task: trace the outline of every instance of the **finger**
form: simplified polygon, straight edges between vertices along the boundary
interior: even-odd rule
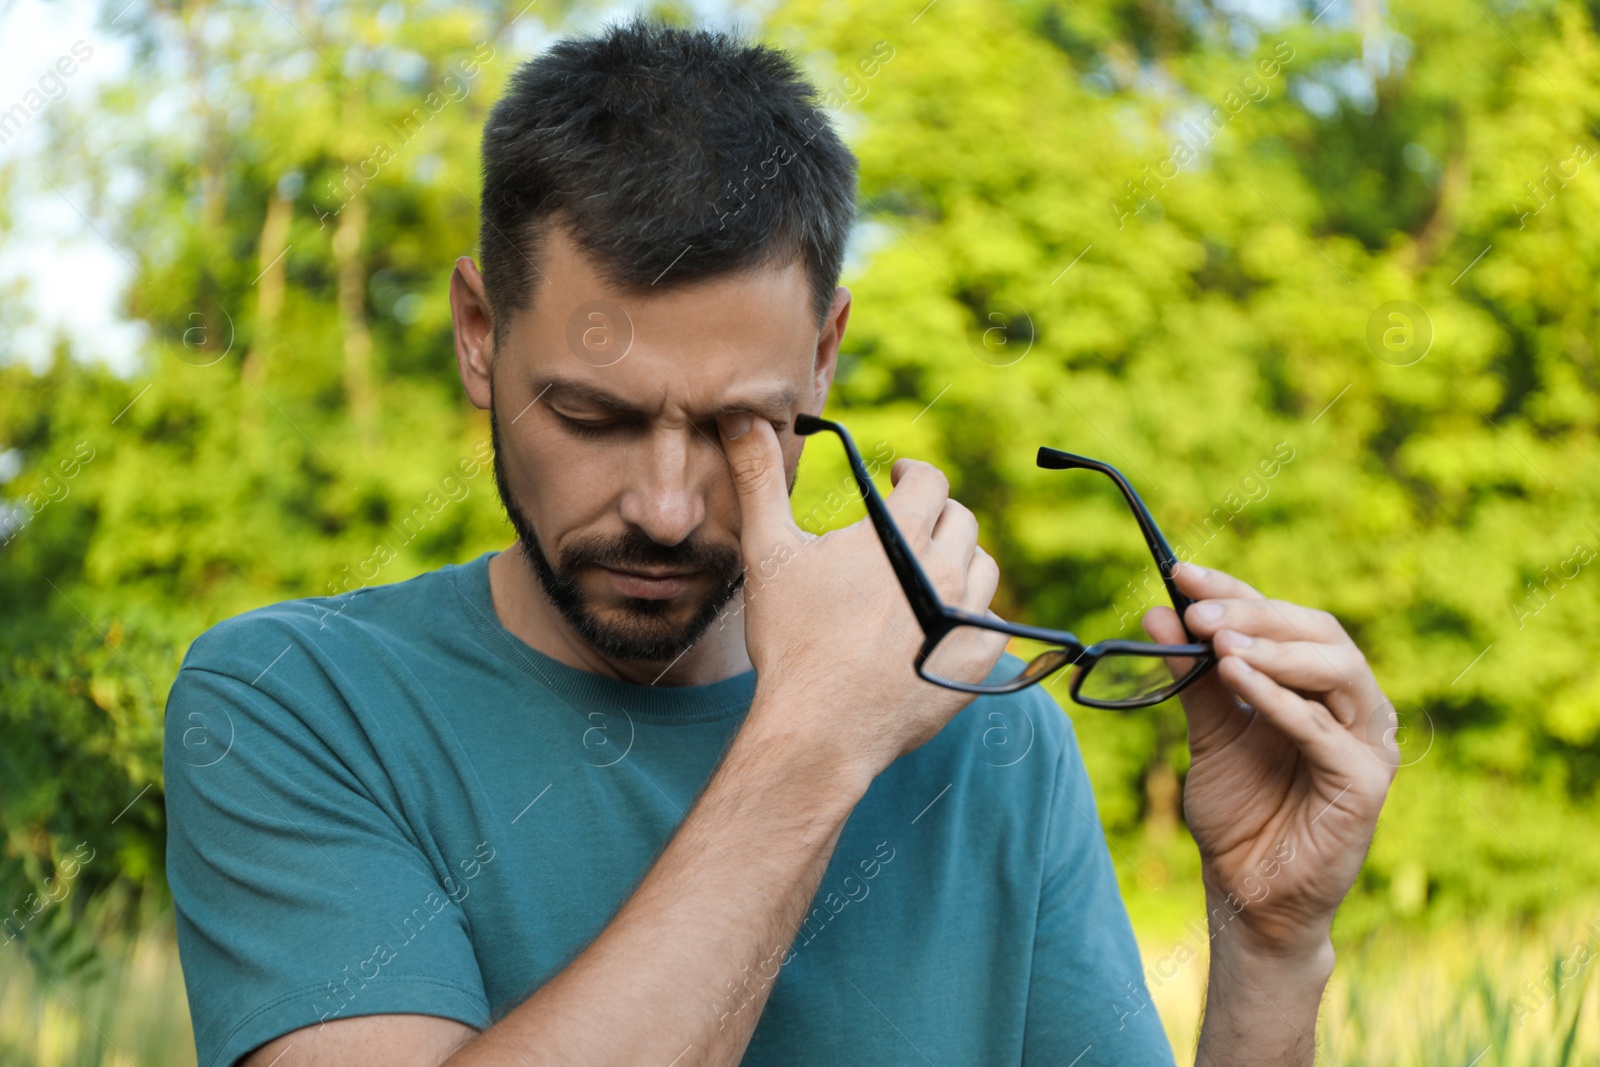
[[[1342,626],[1331,613],[1284,601],[1261,598],[1237,599],[1205,599],[1191,605],[1185,610],[1184,621],[1197,637],[1208,639],[1224,628],[1257,637],[1264,637],[1282,641],[1295,640],[1330,644],[1349,643],[1350,639]]]
[[[959,606],[970,613],[977,615],[986,615],[990,604],[998,588],[1000,573],[997,562],[981,546],[974,544],[974,551],[968,564],[965,588]]]
[[[1227,655],[1219,660],[1217,672],[1222,682],[1292,741],[1314,768],[1326,773],[1348,777],[1363,769],[1369,757],[1365,745],[1352,735],[1325,706],[1288,690],[1238,656]]]
[[[1260,599],[1263,595],[1247,583],[1223,571],[1201,567],[1196,564],[1184,562],[1174,571],[1174,579],[1181,590],[1196,600],[1218,598]]]
[[[891,470],[891,478],[894,488],[885,501],[901,533],[916,547],[924,547],[932,537],[935,526],[949,497],[949,482],[941,470],[929,463],[902,458],[896,461]]]
[[[1354,643],[1324,644],[1301,641],[1279,641],[1257,638],[1226,628],[1214,637],[1214,648],[1219,655],[1237,655],[1281,685],[1304,691],[1328,694],[1327,705],[1344,726],[1357,725],[1363,707],[1372,708],[1381,697],[1364,657]]]
[[[1150,608],[1141,618],[1141,625],[1154,642],[1165,644],[1180,644],[1189,642],[1188,637],[1174,609],[1164,606]]]
[[[1141,617],[1141,625],[1154,642],[1162,644],[1193,644],[1173,609],[1167,606],[1159,606],[1150,609]],[[1174,681],[1187,675],[1195,664],[1195,657],[1165,656],[1163,660],[1169,673]]]
[[[963,562],[970,562],[972,551],[976,547],[979,525],[973,512],[954,498],[947,498],[932,531],[932,541],[937,545],[950,549],[959,549]]]
[[[740,414],[718,417],[719,434],[722,438],[724,454],[732,474],[739,506],[741,550],[747,567],[755,561],[767,558],[777,546],[797,547],[804,539],[794,520],[787,489],[787,480],[782,448],[769,421],[759,416]]]

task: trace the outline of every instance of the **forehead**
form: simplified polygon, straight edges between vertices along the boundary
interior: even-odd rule
[[[507,340],[509,370],[552,399],[640,411],[675,408],[699,418],[737,409],[765,414],[791,411],[813,371],[818,335],[806,272],[799,260],[668,288],[665,277],[642,289],[616,289],[558,228],[546,241],[531,306],[514,317]]]

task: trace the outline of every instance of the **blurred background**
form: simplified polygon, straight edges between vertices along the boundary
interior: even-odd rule
[[[862,164],[860,210],[844,280],[856,298],[830,414],[848,422],[864,452],[921,457],[944,467],[1002,565],[1001,614],[1094,637],[1122,630],[1154,597],[1146,552],[1120,500],[1097,485],[1032,466],[1041,443],[1102,458],[1124,470],[1185,558],[1234,572],[1271,595],[1332,610],[1364,649],[1397,709],[1403,763],[1365,868],[1334,929],[1340,961],[1323,1008],[1319,1063],[1535,1065],[1600,1063],[1600,814],[1600,559],[1597,342],[1600,287],[1600,4],[1561,0],[909,0],[774,0],[741,6],[668,0],[651,10],[669,22],[737,29],[793,51]],[[457,383],[446,291],[453,258],[475,252],[481,124],[515,66],[562,33],[590,30],[633,9],[547,0],[501,4],[416,0],[11,3],[0,8],[0,1063],[181,1065],[194,1060],[163,872],[162,710],[186,646],[211,623],[263,604],[403,579],[511,542],[490,478],[454,475],[489,433]],[[1147,982],[1181,1061],[1191,1058],[1205,972],[1203,901],[1180,806],[1187,751],[1178,702],[1128,715],[1070,704],[1145,960]],[[817,448],[802,463],[795,514],[817,531],[860,517],[838,449]]]

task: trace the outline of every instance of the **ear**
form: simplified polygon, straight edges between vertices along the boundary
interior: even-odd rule
[[[461,380],[468,397],[476,407],[487,410],[490,406],[492,369],[494,361],[493,318],[482,276],[475,262],[469,257],[464,256],[457,259],[451,278],[449,295],[454,328],[455,348]]]
[[[849,316],[852,298],[848,289],[841,286],[836,289],[818,341],[814,369],[813,386],[814,394],[810,403],[801,404],[801,410],[807,414],[820,415],[826,403],[827,397],[837,370],[837,357]]]

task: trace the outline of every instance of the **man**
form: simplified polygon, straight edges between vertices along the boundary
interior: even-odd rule
[[[911,667],[920,632],[870,527],[863,523],[817,538],[795,526],[787,497],[801,449],[793,418],[824,409],[851,300],[836,283],[854,203],[854,159],[812,108],[810,90],[783,54],[717,36],[636,23],[558,45],[519,72],[485,127],[482,268],[462,257],[451,279],[457,358],[467,396],[492,416],[495,479],[518,539],[510,549],[397,584],[261,609],[213,628],[190,649],[168,705],[166,760],[171,881],[201,1067],[381,1064],[1170,1064],[1173,1055],[1155,1016],[1069,720],[1040,688],[979,699],[920,681]],[[1378,710],[1388,707],[1361,655],[1331,615],[1263,598],[1237,578],[1184,565],[1188,628],[1216,649],[1220,665],[1183,694],[1193,756],[1184,805],[1202,860],[1213,935],[1201,1062],[1229,1065],[1311,1063],[1317,1005],[1333,964],[1330,921],[1360,865],[1395,766]],[[932,465],[900,459],[887,505],[946,602],[984,613],[1000,579],[973,520]],[[1032,738],[1020,757],[992,758],[996,722]],[[1144,625],[1157,641],[1186,640],[1172,609],[1152,610]]]

